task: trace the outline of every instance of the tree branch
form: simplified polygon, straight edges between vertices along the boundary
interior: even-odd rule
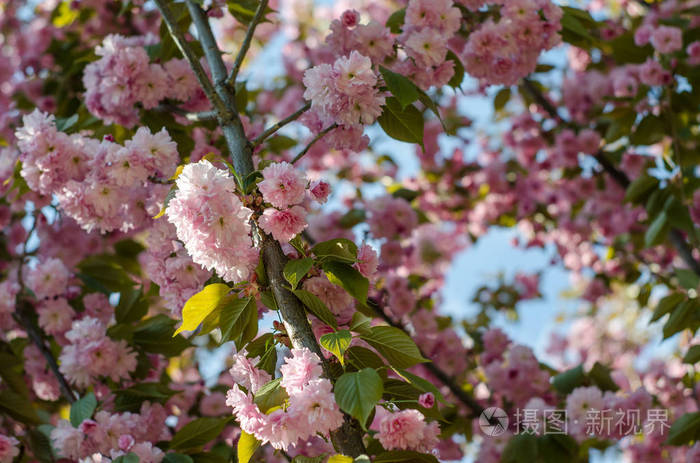
[[[673,228],[670,233],[670,240],[673,246],[687,266],[695,273],[700,276],[700,262],[693,257],[693,249],[684,238],[683,234],[680,230]],[[625,172],[617,168],[607,157],[602,149],[593,155],[606,173],[610,175],[617,184],[626,189],[630,185],[631,181]],[[524,87],[541,107],[554,119],[558,122],[569,123],[560,117],[557,110],[554,106],[539,90],[529,79],[525,78],[522,83]]]
[[[56,360],[44,342],[44,335],[40,328],[35,326],[29,315],[30,311],[29,309],[34,307],[23,297],[25,288],[23,278],[23,268],[24,262],[28,254],[27,249],[28,242],[36,227],[37,221],[37,211],[34,212],[34,220],[25,240],[23,245],[22,254],[20,255],[17,273],[17,277],[20,288],[15,298],[15,320],[22,326],[29,337],[45,359],[50,369],[58,381],[61,392],[69,403],[73,403],[76,399],[74,394],[69,384],[61,372]]]
[[[317,134],[305,148],[299,153],[295,156],[291,162],[291,164],[294,164],[300,160],[310,149],[314,144],[331,131],[337,128],[339,124],[334,123]]]
[[[176,45],[190,65],[196,77],[207,97],[220,114],[226,110],[222,101],[218,96],[212,83],[201,65],[194,52],[185,39],[183,32],[179,28],[178,23],[168,5],[166,0],[154,0]]]
[[[236,172],[243,178],[254,171],[252,157],[252,146],[245,134],[235,104],[233,91],[226,83],[226,70],[206,15],[194,1],[186,0],[189,11],[201,42],[215,82],[215,96],[223,102],[224,108],[216,115],[225,137]],[[306,347],[317,354],[324,364],[324,372],[332,380],[331,372],[317,342],[308,320],[304,306],[287,288],[282,272],[287,259],[278,242],[260,231],[255,225],[253,234],[257,245],[261,247],[261,257],[284,323],[293,345],[298,348]],[[349,456],[356,457],[366,452],[362,439],[363,434],[358,422],[344,412],[344,424],[337,430],[331,433],[332,442],[338,451]],[[164,0],[157,0],[161,5]]]
[[[157,106],[152,110],[159,112],[169,112],[177,114],[184,117],[189,120],[193,122],[201,122],[213,120],[217,120],[217,112],[215,111],[189,112],[182,108],[178,106],[169,104],[162,104]]]
[[[296,120],[305,112],[310,108],[311,104],[309,101],[304,106],[289,116],[281,120],[272,126],[267,129],[252,141],[252,144],[254,148],[258,146],[265,141],[268,137],[272,135],[284,126]]]
[[[231,89],[235,86],[235,81],[243,61],[251,45],[255,30],[257,26],[264,16],[264,12],[267,7],[268,0],[260,0],[251,22],[249,23],[247,31],[238,53],[234,62],[233,67],[228,78],[227,78],[226,83]]]

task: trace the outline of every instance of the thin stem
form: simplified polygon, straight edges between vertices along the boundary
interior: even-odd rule
[[[281,120],[272,126],[267,129],[261,134],[252,141],[252,144],[254,148],[258,146],[266,140],[269,137],[275,133],[281,128],[297,119],[312,106],[309,101],[301,108],[287,117]]]
[[[229,87],[233,88],[237,76],[243,61],[251,45],[255,30],[257,26],[264,16],[264,12],[267,8],[268,0],[260,0],[260,2],[249,25],[245,36],[235,60],[229,76],[226,81],[226,83]]]
[[[17,277],[20,288],[15,298],[15,319],[24,329],[31,340],[35,345],[45,359],[50,369],[58,381],[61,392],[68,402],[72,403],[76,400],[73,391],[65,378],[60,371],[59,367],[53,355],[44,342],[44,335],[40,328],[36,327],[28,315],[28,309],[32,307],[23,297],[25,287],[23,279],[23,268],[25,259],[28,255],[27,246],[31,236],[36,228],[38,211],[35,211],[32,225],[23,244],[22,254],[20,255],[17,273]]]
[[[213,85],[196,56],[193,50],[185,39],[183,32],[179,28],[178,23],[168,5],[166,0],[154,0],[176,45],[190,65],[196,77],[207,97],[220,114],[226,110],[222,100],[218,97]]]
[[[159,112],[171,112],[182,116],[191,121],[196,122],[201,122],[213,120],[217,120],[217,112],[215,111],[189,112],[182,108],[178,106],[169,104],[162,104],[157,106],[152,110]]]
[[[299,153],[295,156],[291,162],[291,164],[294,164],[300,160],[310,149],[314,144],[331,131],[337,128],[339,124],[335,123],[318,133],[304,149]]]

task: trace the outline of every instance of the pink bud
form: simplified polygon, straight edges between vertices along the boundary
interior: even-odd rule
[[[356,26],[359,23],[360,15],[356,10],[346,10],[341,17],[341,21],[344,26],[348,28]]]
[[[428,409],[433,407],[435,403],[435,399],[433,394],[429,392],[420,395],[418,401],[419,405],[423,407]]]
[[[128,451],[131,449],[135,442],[134,438],[130,435],[128,434],[124,434],[119,437],[118,442],[119,447],[121,450]]]
[[[79,429],[82,433],[87,434],[91,434],[97,428],[98,424],[93,420],[89,419],[85,419],[79,426]]]
[[[326,202],[330,191],[330,186],[326,181],[320,180],[315,182],[311,185],[310,192],[313,198],[318,202],[322,204]]]

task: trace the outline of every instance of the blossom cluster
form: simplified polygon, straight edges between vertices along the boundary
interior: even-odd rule
[[[301,204],[308,197],[320,203],[325,203],[330,192],[329,184],[321,180],[309,185],[303,174],[287,162],[271,164],[262,170],[263,180],[258,183],[258,188],[262,195],[264,201],[274,206],[265,209],[257,221],[261,228],[280,242],[287,242],[303,231],[308,225],[306,221],[307,210]]]
[[[184,245],[193,262],[209,270],[215,270],[219,276],[227,281],[240,282],[247,278],[257,262],[258,255],[253,246],[250,234],[251,228],[249,220],[253,212],[243,205],[236,193],[235,179],[225,171],[217,168],[205,159],[185,166],[176,181],[177,192],[167,205],[166,212],[168,220],[175,226],[177,237]]]
[[[542,51],[548,50],[559,44],[561,39],[558,33],[561,27],[562,10],[549,0],[510,0],[486,2],[502,4],[499,22],[489,20],[470,35],[461,55],[467,72],[489,84],[513,85],[522,77],[534,71],[539,56]]]
[[[436,447],[439,440],[437,436],[440,432],[437,422],[426,422],[422,413],[414,409],[408,409],[394,412],[383,412],[380,416],[379,420],[377,438],[386,450],[408,450],[431,453]]]
[[[212,273],[193,261],[182,244],[177,240],[176,229],[171,223],[165,220],[156,220],[148,232],[145,251],[139,255],[146,276],[159,286],[159,293],[174,315],[179,316],[182,308],[187,300],[201,289],[206,281],[211,277]]]
[[[321,377],[322,371],[320,361],[317,355],[305,348],[292,350],[291,355],[279,369],[282,375],[280,384],[288,396],[283,405],[263,413],[254,401],[254,394],[271,378],[267,373],[256,368],[257,358],[248,359],[243,351],[234,356],[234,364],[230,372],[235,383],[227,394],[227,405],[231,406],[242,430],[253,435],[264,444],[269,442],[274,448],[285,450],[313,437],[318,433],[325,436],[343,424],[343,416],[335,402],[331,381]]]
[[[201,106],[206,100],[186,60],[174,59],[163,64],[151,63],[145,46],[154,44],[157,40],[153,35],[126,37],[116,34],[109,34],[94,52],[101,58],[86,66],[83,77],[83,83],[86,89],[85,96],[86,105],[90,112],[108,123],[115,123],[128,127],[136,125],[139,115],[136,103],[140,103],[143,108],[150,109],[166,98],[182,101],[192,107]]]
[[[12,463],[15,457],[19,455],[20,451],[18,445],[19,447],[19,441],[15,438],[11,436],[7,436],[3,434],[0,434],[0,463]]]
[[[130,348],[125,340],[113,340],[107,336],[105,324],[98,319],[89,316],[73,322],[71,329],[65,335],[69,343],[64,346],[59,358],[61,371],[70,382],[81,388],[85,388],[93,384],[97,377],[108,377],[116,382],[129,378],[131,372],[136,369],[137,359],[137,354]]]
[[[168,414],[161,405],[144,402],[138,413],[112,413],[102,410],[97,412],[93,419],[85,419],[75,428],[66,420],[60,420],[50,435],[53,444],[59,455],[70,460],[109,461],[130,452],[136,454],[143,463],[159,463],[163,460],[165,453],[153,444],[171,437],[168,429],[163,424]]]
[[[142,127],[122,146],[108,137],[101,141],[78,134],[68,135],[57,130],[54,117],[36,110],[23,118],[23,126],[16,131],[22,165],[21,174],[31,189],[45,196],[55,195],[62,210],[88,232],[96,229],[105,232],[116,230],[126,231],[142,227],[152,216],[156,215],[167,190],[167,186],[151,182],[149,178],[169,178],[174,172],[179,159],[176,145],[164,129],[154,134],[148,128]]]
[[[381,113],[385,98],[377,88],[378,78],[372,67],[371,59],[354,50],[349,55],[337,58],[332,65],[326,63],[320,64],[306,71],[303,80],[305,87],[304,98],[311,101],[311,108],[325,127],[329,126],[335,123],[342,126],[351,127],[372,124]]]

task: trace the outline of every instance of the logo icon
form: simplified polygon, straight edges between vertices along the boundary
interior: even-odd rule
[[[479,424],[482,431],[485,435],[492,437],[496,437],[505,433],[508,428],[509,419],[505,411],[497,407],[491,407],[484,410],[479,417]]]

